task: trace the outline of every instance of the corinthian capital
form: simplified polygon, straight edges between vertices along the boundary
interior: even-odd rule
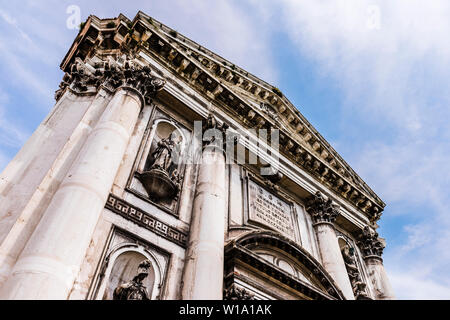
[[[339,215],[339,206],[335,204],[329,199],[325,199],[321,192],[317,191],[307,202],[306,208],[307,212],[311,214],[314,224],[322,223],[326,222],[329,223],[333,223]]]
[[[381,258],[385,245],[383,239],[379,238],[378,233],[372,230],[368,227],[365,227],[359,237],[358,245],[359,245],[362,251],[364,257],[376,256]]]
[[[96,91],[102,85],[111,90],[115,90],[120,87],[131,87],[141,94],[147,103],[151,97],[158,91],[162,89],[165,84],[165,80],[151,76],[151,69],[147,66],[141,67],[131,60],[127,60],[121,65],[111,60],[107,61],[96,62],[93,67],[89,67],[79,59],[72,64],[69,72],[66,73],[59,87],[55,94],[55,99],[58,100],[69,86],[74,92],[83,93],[92,90]]]
[[[203,147],[211,146],[212,147],[216,147],[222,149],[223,151],[227,150],[227,144],[230,144],[231,147],[237,144],[240,138],[235,134],[229,133],[227,131],[229,128],[228,124],[224,123],[220,124],[214,116],[210,114],[203,125],[202,129],[203,139]]]

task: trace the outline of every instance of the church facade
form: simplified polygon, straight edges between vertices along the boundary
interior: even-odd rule
[[[65,75],[55,96],[57,104],[0,176],[0,299],[29,299],[210,300],[296,299],[311,300],[395,299],[381,257],[386,243],[376,232],[385,204],[339,155],[278,89],[143,13],[139,12],[132,21],[123,15],[113,19],[100,19],[91,15],[84,24],[60,66]]]

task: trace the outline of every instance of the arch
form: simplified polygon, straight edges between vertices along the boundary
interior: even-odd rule
[[[122,243],[112,249],[105,259],[105,270],[103,278],[99,286],[96,297],[97,300],[107,299],[111,299],[114,288],[122,282],[131,280],[130,272],[137,272],[137,265],[144,260],[150,260],[152,267],[151,272],[146,280],[146,284],[149,295],[149,299],[154,300],[159,299],[160,289],[162,287],[163,275],[163,271],[159,262],[152,252],[141,246],[133,243]],[[121,264],[122,270],[117,269],[119,263]]]
[[[226,248],[226,253],[235,250],[236,255],[230,253],[228,257],[236,256],[241,260],[245,260],[253,265],[258,265],[255,256],[255,249],[264,247],[277,249],[293,260],[298,264],[304,266],[307,273],[313,280],[313,286],[309,286],[302,281],[294,281],[285,272],[280,272],[278,268],[267,267],[260,263],[262,271],[269,274],[271,277],[283,282],[297,290],[304,292],[319,299],[334,299],[345,300],[344,296],[330,275],[314,257],[299,245],[291,240],[274,231],[261,230],[244,233],[231,241]],[[268,261],[268,259],[263,260]]]

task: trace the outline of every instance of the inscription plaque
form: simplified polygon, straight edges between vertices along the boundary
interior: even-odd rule
[[[292,214],[291,206],[283,200],[263,188],[251,180],[249,182],[249,221],[256,222],[279,232],[283,235],[295,241],[294,222]]]

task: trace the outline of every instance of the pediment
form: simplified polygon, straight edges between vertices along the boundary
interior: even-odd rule
[[[212,100],[238,121],[246,128],[269,128],[276,127],[280,129],[280,152],[320,182],[328,187],[340,197],[352,204],[372,221],[378,220],[385,206],[383,202],[352,169],[278,89],[260,79],[143,13],[139,12],[133,21],[122,15],[115,19],[101,19],[91,16],[75,41],[74,44],[61,65],[66,72],[75,58],[85,59],[95,54],[90,47],[94,46],[105,55],[121,56],[125,52],[129,55],[137,57],[142,52],[153,57],[201,94]]]

